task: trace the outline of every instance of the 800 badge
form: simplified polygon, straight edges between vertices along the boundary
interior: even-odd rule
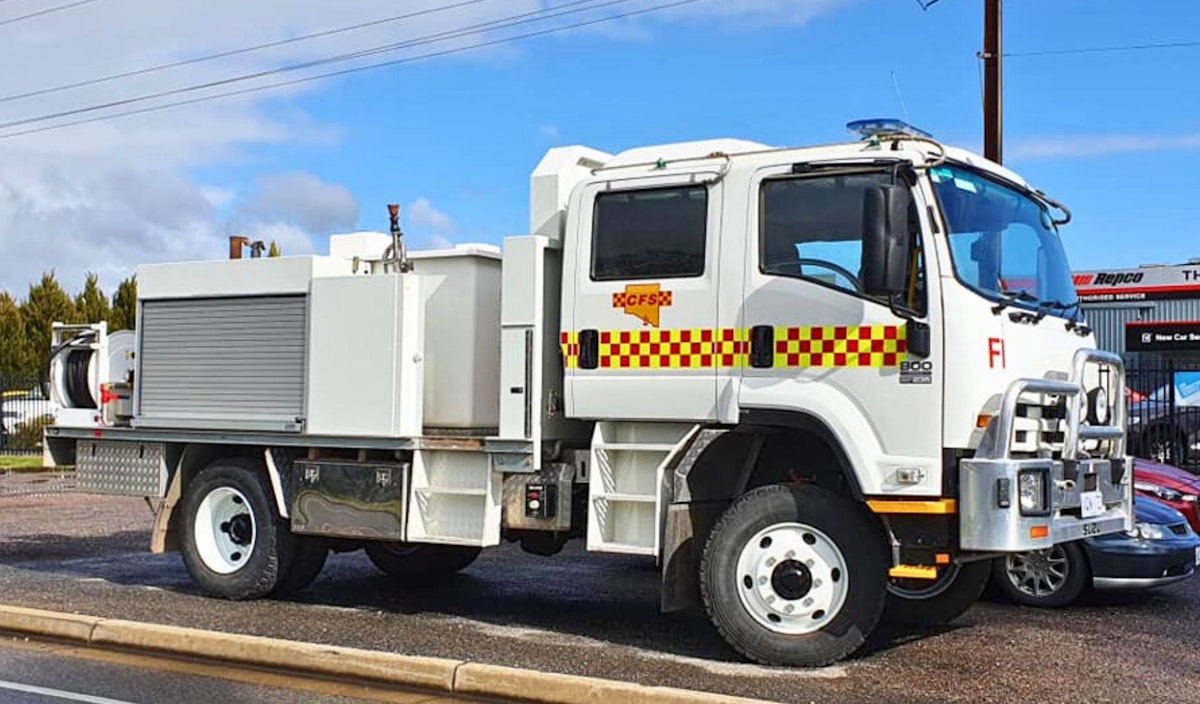
[[[932,384],[933,378],[933,362],[928,360],[905,360],[900,363],[899,370],[900,384]]]

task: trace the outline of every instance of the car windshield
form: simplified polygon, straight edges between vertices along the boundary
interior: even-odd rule
[[[992,300],[1009,300],[1011,304],[1069,318],[1077,316],[1078,303],[1069,266],[1056,227],[1042,204],[1025,193],[962,167],[944,165],[931,169],[930,174],[948,229],[948,239],[957,278],[971,288]]]

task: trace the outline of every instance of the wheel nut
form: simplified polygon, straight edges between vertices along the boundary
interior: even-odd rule
[[[767,603],[774,603],[775,601],[775,596],[769,594],[766,598]]]
[[[806,598],[803,602],[803,606],[808,607],[812,605],[813,603],[813,599],[811,598]]]
[[[776,561],[774,558],[769,558],[766,560],[766,564],[769,568],[770,567],[775,565]]]
[[[769,581],[767,576],[760,576],[758,582],[761,585],[766,585]]]
[[[814,581],[813,586],[814,588],[818,588],[822,586],[822,580],[818,579]]]
[[[794,606],[790,604],[789,604],[785,607],[785,611],[790,614],[794,611]]]
[[[786,556],[789,559],[793,559],[795,556],[795,552],[794,550],[791,550],[787,551]]]

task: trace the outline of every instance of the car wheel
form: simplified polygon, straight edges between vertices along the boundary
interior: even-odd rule
[[[888,594],[883,618],[889,622],[908,625],[929,626],[945,624],[962,615],[978,600],[986,585],[992,568],[987,560],[962,564],[956,564],[941,570],[936,580],[891,579],[888,584]]]
[[[812,485],[773,485],[752,490],[735,501],[725,512],[709,536],[700,565],[701,594],[709,617],[727,642],[745,657],[762,664],[812,667],[830,664],[856,651],[876,627],[883,609],[886,576],[885,545],[879,531],[855,504],[834,492]]]
[[[996,559],[993,563],[992,581],[999,592],[1012,601],[1024,605],[1044,607],[1060,607],[1071,603],[1083,592],[1090,582],[1090,572],[1085,554],[1079,546],[1073,543],[1065,543],[1041,550],[1012,554]]]

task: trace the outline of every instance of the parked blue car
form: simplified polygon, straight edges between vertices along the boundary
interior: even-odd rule
[[[1031,606],[1058,607],[1071,603],[1087,589],[1140,589],[1167,585],[1192,576],[1200,559],[1200,538],[1192,531],[1183,515],[1174,509],[1142,496],[1135,496],[1135,530],[1058,545],[1048,549],[1010,555],[994,560],[991,582],[994,589],[1014,602]]]

